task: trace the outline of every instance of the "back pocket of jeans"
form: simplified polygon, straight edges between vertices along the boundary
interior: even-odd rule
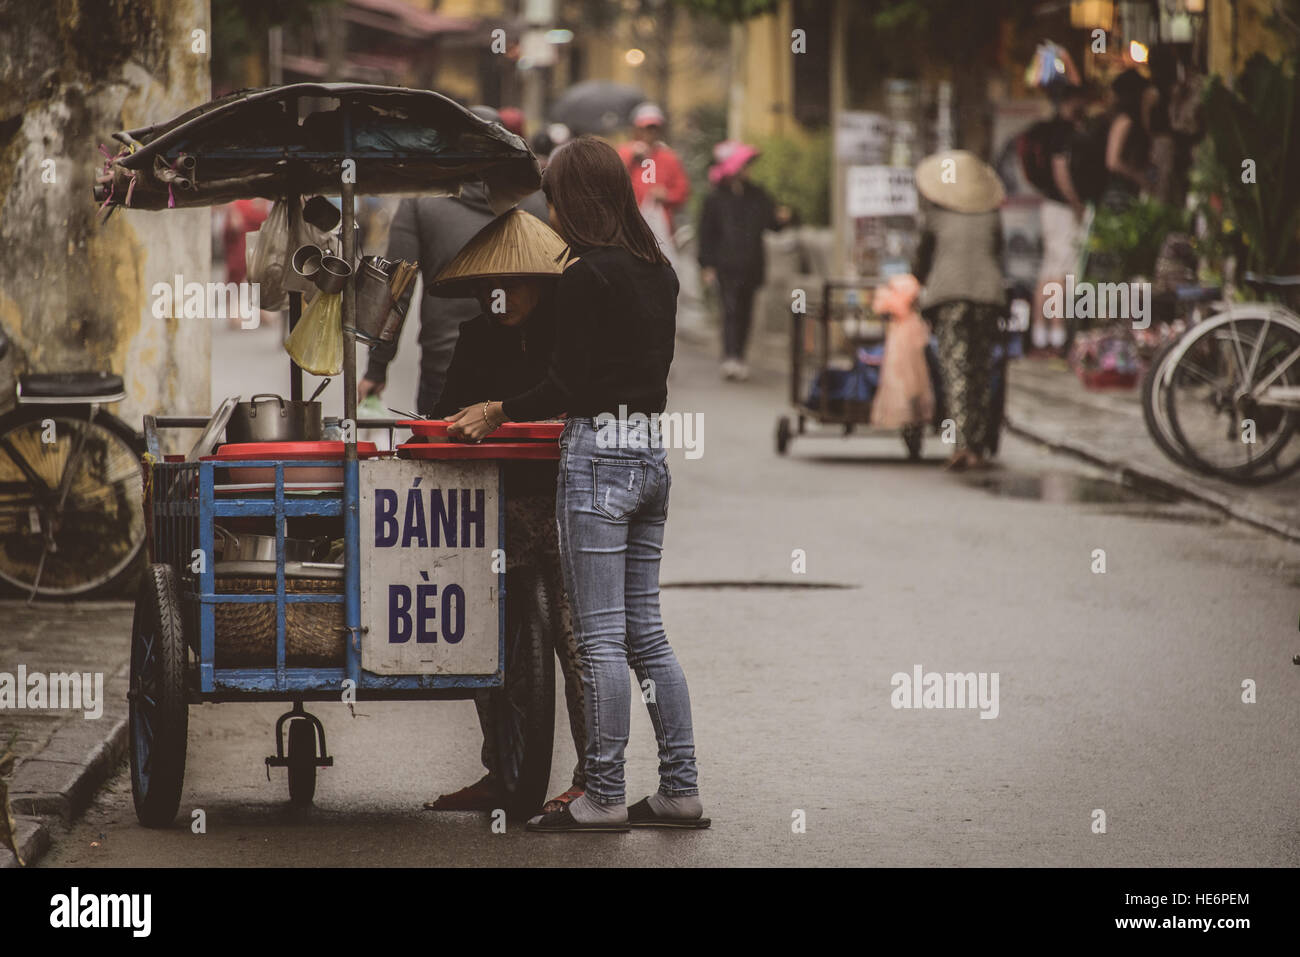
[[[624,519],[638,508],[644,487],[646,467],[644,463],[614,459],[594,459],[593,464],[593,505],[597,511],[616,521]]]

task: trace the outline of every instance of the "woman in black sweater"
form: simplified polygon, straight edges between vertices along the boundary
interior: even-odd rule
[[[443,389],[432,413],[437,419],[522,387],[530,387],[545,379],[555,336],[554,289],[556,278],[485,277],[469,283],[483,310],[478,316],[462,323]],[[507,462],[503,472],[506,500],[506,548],[511,567],[530,566],[547,580],[559,623],[554,643],[563,676],[568,719],[577,761],[569,789],[547,802],[542,811],[556,810],[582,794],[585,787],[586,720],[580,657],[561,571],[554,509],[557,475],[556,463],[548,461]],[[474,698],[485,742],[480,756],[488,774],[478,782],[425,804],[430,810],[489,810],[501,806],[501,788],[493,746],[492,710],[486,693]],[[498,302],[506,311],[493,311],[493,298],[498,289],[504,294]],[[462,280],[459,289],[445,288],[455,295],[470,295]],[[432,295],[445,294],[437,283]]]
[[[556,286],[556,342],[546,379],[512,398],[468,406],[455,416],[455,432],[477,441],[507,420],[533,420],[566,413],[556,500],[561,558],[583,664],[587,703],[586,793],[561,809],[532,819],[530,831],[625,831],[629,826],[708,827],[699,796],[689,695],[683,672],[666,638],[660,612],[658,576],[671,478],[655,424],[665,406],[667,377],[673,356],[678,281],[637,207],[629,179],[616,151],[601,139],[581,136],[554,153],[542,179],[553,223],[574,254]],[[625,807],[624,755],[630,724],[629,662],[637,675],[659,743],[659,791],[629,808]]]

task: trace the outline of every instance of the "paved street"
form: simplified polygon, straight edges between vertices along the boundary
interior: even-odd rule
[[[999,470],[964,479],[941,472],[943,448],[932,438],[925,463],[906,464],[897,437],[797,439],[788,459],[772,452],[773,422],[783,405],[785,379],[764,371],[745,385],[724,386],[699,349],[683,349],[670,385],[672,409],[705,413],[704,456],[691,462],[672,452],[674,483],[663,573],[665,622],[691,684],[708,832],[562,836],[491,832],[485,815],[423,812],[421,801],[480,776],[475,710],[468,702],[406,703],[318,706],[337,765],[321,772],[314,808],[290,810],[283,771],[264,772],[277,705],[224,704],[192,708],[185,794],[175,828],[157,833],[137,826],[124,769],[70,830],[57,829],[45,865],[658,865],[1300,865],[1299,810],[1300,670],[1289,663],[1299,648],[1300,550],[1194,505],[1156,501],[1104,481],[1078,461],[1006,436]],[[976,709],[894,709],[891,676],[927,671],[998,674],[997,718],[983,721]],[[263,372],[284,366],[272,332],[215,334],[213,393],[252,392]],[[635,707],[627,775],[631,801],[655,787],[655,751],[649,720]],[[562,791],[574,759],[560,725],[550,790]],[[414,383],[395,380],[388,401],[403,409]],[[206,811],[207,834],[190,833],[195,808]],[[795,549],[806,552],[806,574],[790,570]],[[1258,703],[1241,702],[1246,679],[1256,683]],[[1105,812],[1106,834],[1091,832],[1097,809]],[[806,814],[806,833],[792,833],[792,815]],[[1104,549],[1106,572],[1093,573],[1095,549]],[[325,414],[342,401],[334,383]]]

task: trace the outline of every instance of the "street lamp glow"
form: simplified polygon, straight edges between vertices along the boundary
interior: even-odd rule
[[[1139,41],[1134,40],[1130,42],[1129,50],[1130,58],[1136,63],[1146,63],[1148,59],[1148,47]]]
[[[637,48],[633,48],[626,51],[625,56],[625,60],[627,64],[633,67],[638,67],[643,63],[646,57],[644,52]]]

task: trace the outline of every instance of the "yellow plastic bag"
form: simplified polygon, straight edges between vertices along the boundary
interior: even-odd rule
[[[342,371],[344,351],[341,317],[341,294],[323,295],[318,296],[303,315],[286,342],[286,350],[293,360],[305,371],[318,376],[335,376]]]

